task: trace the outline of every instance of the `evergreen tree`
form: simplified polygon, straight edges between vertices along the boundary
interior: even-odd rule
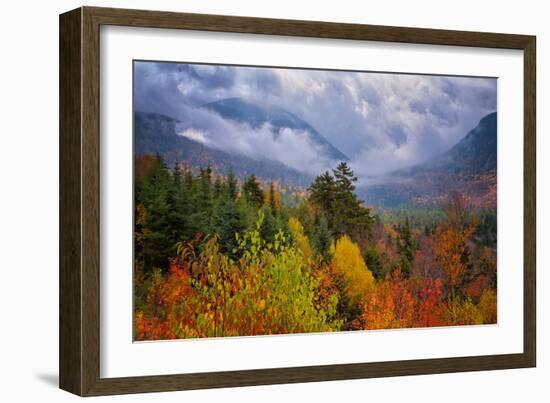
[[[370,214],[370,210],[362,206],[362,203],[354,192],[357,179],[353,172],[346,162],[341,162],[333,172],[335,179],[335,186],[336,190],[334,199],[335,199],[334,219],[335,223],[335,235],[339,236],[346,233],[354,238],[359,238],[364,237],[369,230],[374,219]]]
[[[332,221],[335,204],[336,185],[332,176],[327,170],[321,175],[317,177],[308,189],[311,202],[319,208],[324,216],[327,218],[330,228],[333,228]]]
[[[277,213],[277,209],[276,205],[275,194],[274,185],[272,181],[271,180],[269,187],[269,204],[272,212],[276,217]]]
[[[185,166],[183,172],[183,181],[186,187],[190,192],[193,187],[194,183],[193,173],[189,167],[189,166]]]
[[[329,263],[332,259],[332,255],[330,249],[332,239],[328,225],[328,222],[324,215],[320,215],[320,217],[318,218],[312,238],[312,244],[316,253],[320,256],[323,263]]]
[[[217,175],[214,184],[214,197],[215,199],[219,199],[223,192],[223,187],[221,179],[219,175]]]
[[[260,227],[260,236],[265,242],[269,243],[274,242],[275,236],[279,229],[277,223],[277,221],[271,212],[271,210],[268,206],[264,206],[260,209],[263,213],[264,217]]]
[[[382,262],[378,253],[377,252],[375,247],[370,246],[366,249],[364,258],[368,268],[372,273],[376,280],[383,280],[385,276],[383,267]]]
[[[209,164],[206,168],[201,168],[199,172],[198,181],[194,188],[193,195],[193,213],[190,217],[196,231],[204,235],[212,232],[212,225],[214,201],[211,179],[212,171]]]
[[[406,216],[404,224],[399,224],[397,228],[398,233],[397,244],[397,251],[399,255],[399,265],[401,269],[402,274],[405,278],[409,278],[411,273],[412,265],[414,260],[415,252],[416,247],[412,237],[409,220],[408,216]]]
[[[157,154],[151,166],[142,178],[136,178],[135,199],[137,225],[135,229],[136,233],[135,252],[136,258],[147,272],[156,268],[167,269],[167,258],[171,255],[173,239],[166,230],[169,226],[169,215],[170,207],[168,198],[172,182],[172,177],[161,156]]]
[[[255,175],[251,174],[245,181],[243,185],[242,192],[245,199],[252,205],[258,208],[262,207],[264,200],[264,193],[260,187],[259,183]]]
[[[317,177],[309,188],[310,200],[320,211],[326,217],[330,231],[335,238],[345,234],[351,235],[354,239],[363,238],[370,230],[373,218],[370,214],[370,210],[362,206],[362,202],[359,200],[354,192],[357,179],[353,172],[346,162],[342,162],[333,170],[334,178],[328,171]]]
[[[226,190],[228,197],[232,200],[236,200],[237,196],[237,180],[234,173],[232,169],[230,169],[227,175],[225,183]]]
[[[236,239],[236,234],[241,233],[244,229],[242,225],[240,214],[236,201],[228,197],[224,197],[220,201],[215,211],[213,223],[214,232],[218,235],[219,239],[220,249],[223,254],[232,258],[236,258],[235,251],[238,246]]]
[[[188,218],[190,211],[190,206],[188,198],[188,194],[184,184],[180,165],[177,160],[172,173],[172,182],[169,187],[167,195],[168,211],[167,227],[166,230],[169,241],[172,245],[193,235],[189,232],[192,230],[189,225]]]
[[[333,172],[337,186],[339,195],[346,195],[353,194],[355,188],[354,184],[358,179],[354,174],[350,167],[348,166],[346,162],[341,162]]]

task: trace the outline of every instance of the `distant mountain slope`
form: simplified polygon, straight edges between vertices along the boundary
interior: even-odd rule
[[[497,131],[497,113],[493,112],[481,119],[478,125],[453,147],[435,159],[413,167],[396,171],[388,175],[387,182],[383,184],[369,186],[362,191],[366,200],[373,204],[381,204],[389,207],[409,203],[418,203],[422,204],[444,202],[452,191],[469,194],[473,205],[492,207],[496,206]]]
[[[496,169],[497,154],[497,113],[495,112],[483,117],[477,126],[473,129],[453,147],[449,150],[433,160],[406,170],[396,171],[397,174],[405,175],[409,173],[435,171],[442,171],[466,174],[467,173],[478,173],[485,172]]]
[[[252,127],[257,128],[267,123],[271,125],[275,130],[276,137],[281,129],[287,128],[309,133],[311,141],[321,149],[324,156],[336,161],[346,161],[350,159],[328,141],[314,128],[306,122],[290,112],[281,108],[273,106],[267,107],[250,103],[240,98],[229,98],[213,102],[203,105],[204,108],[214,111],[224,118],[242,123],[247,123]]]
[[[170,166],[177,160],[196,168],[210,164],[216,172],[224,174],[231,168],[240,179],[253,173],[264,180],[277,180],[284,183],[306,186],[311,182],[311,177],[287,166],[277,161],[267,160],[257,160],[241,155],[236,156],[220,150],[210,148],[198,142],[177,134],[176,129],[177,120],[170,117],[158,114],[141,112],[134,112],[134,151],[137,156],[148,154],[161,154]]]

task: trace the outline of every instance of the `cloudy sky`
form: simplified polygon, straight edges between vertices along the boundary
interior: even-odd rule
[[[136,62],[134,66],[135,100],[136,111],[161,113],[181,120],[180,133],[210,146],[255,157],[276,159],[298,169],[320,170],[332,162],[323,159],[304,133],[294,133],[290,129],[275,137],[269,124],[255,128],[228,120],[201,106],[214,101],[236,97],[258,106],[282,108],[307,122],[332,144],[349,157],[356,173],[365,176],[374,176],[428,160],[450,148],[475,127],[481,118],[497,109],[497,79],[354,72],[225,66],[170,63]]]

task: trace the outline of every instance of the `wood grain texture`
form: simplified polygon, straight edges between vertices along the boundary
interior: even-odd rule
[[[81,76],[81,10],[78,9],[60,16],[59,89],[60,95],[59,114],[60,140],[59,149],[60,185],[59,224],[60,228],[59,251],[60,270],[59,275],[59,324],[60,328],[59,352],[60,388],[81,395],[82,355],[83,346],[81,339],[82,332],[81,293],[81,227],[80,223],[81,211],[81,169],[80,165],[81,153],[81,113],[82,107],[80,94]]]
[[[60,387],[73,393],[84,396],[270,384],[320,381],[530,367],[536,365],[536,322],[535,318],[536,246],[536,192],[535,127],[536,97],[535,90],[536,74],[535,37],[531,36],[334,23],[209,15],[83,7],[60,16],[60,316]],[[100,198],[99,71],[99,33],[101,25],[114,25],[328,38],[494,48],[522,49],[524,53],[524,156],[525,160],[524,189],[524,353],[518,354],[415,360],[373,363],[335,365],[121,378],[100,378],[100,271],[99,262],[100,244],[99,217]]]
[[[524,352],[525,358],[532,366],[536,366],[536,40],[534,36],[527,41],[524,51]]]

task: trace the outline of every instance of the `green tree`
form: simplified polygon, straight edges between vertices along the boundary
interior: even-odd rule
[[[315,251],[321,259],[323,263],[329,263],[332,259],[332,254],[330,248],[332,243],[332,239],[328,225],[328,221],[322,213],[317,220],[312,238],[312,244]]]
[[[167,225],[166,230],[169,241],[173,246],[177,242],[192,236],[193,229],[190,225],[188,218],[190,213],[190,206],[189,193],[184,183],[180,165],[177,160],[172,173],[172,182],[168,188],[167,197],[168,208],[167,219]],[[175,251],[174,246],[171,250]]]
[[[218,175],[215,180],[213,188],[214,196],[215,199],[219,199],[223,193],[223,186],[222,181],[220,176]]]
[[[171,255],[173,237],[170,236],[169,225],[169,215],[170,209],[169,194],[173,185],[173,179],[161,156],[157,155],[143,177],[136,177],[135,190],[136,221],[135,228],[135,253],[136,259],[145,271],[152,271],[155,267],[167,269],[167,258]]]
[[[335,188],[336,186],[334,217],[335,227],[335,236],[339,236],[346,233],[356,239],[364,237],[368,232],[374,220],[370,213],[370,209],[363,207],[361,201],[354,192],[357,178],[346,162],[341,162],[333,172],[335,180]]]
[[[264,206],[260,209],[264,217],[261,223],[260,230],[260,235],[263,240],[269,243],[275,239],[275,235],[278,233],[279,229],[278,223],[276,219],[273,215],[270,208],[268,206]]]
[[[236,200],[237,196],[237,180],[235,175],[232,169],[230,169],[227,175],[225,182],[225,186],[228,198],[232,200]]]
[[[328,226],[331,231],[334,229],[334,211],[335,207],[336,185],[333,177],[327,170],[321,175],[316,177],[314,181],[308,189],[311,201],[317,208],[321,210],[322,215],[326,217]]]
[[[398,236],[397,241],[397,251],[399,255],[399,265],[402,274],[404,278],[409,278],[410,276],[415,254],[416,246],[412,236],[409,219],[406,215],[404,224],[399,224],[397,227]]]
[[[260,187],[259,183],[255,175],[251,174],[245,181],[243,185],[242,192],[244,197],[250,204],[259,208],[263,205],[264,201],[264,193]]]
[[[368,246],[365,251],[364,258],[368,268],[372,273],[376,280],[382,280],[385,278],[385,274],[382,262],[379,255],[374,246]]]
[[[235,250],[239,247],[236,238],[236,234],[244,230],[236,201],[228,197],[223,197],[220,201],[215,211],[213,222],[214,231],[218,236],[220,249],[223,254],[234,259],[236,256]]]
[[[272,214],[275,216],[277,215],[277,210],[275,192],[274,185],[272,181],[271,181],[269,185],[269,203]]]
[[[204,234],[208,234],[212,232],[213,209],[214,205],[214,198],[212,182],[212,171],[210,165],[205,168],[200,168],[197,185],[195,187],[193,193],[193,210],[194,212],[191,217],[197,232]]]

